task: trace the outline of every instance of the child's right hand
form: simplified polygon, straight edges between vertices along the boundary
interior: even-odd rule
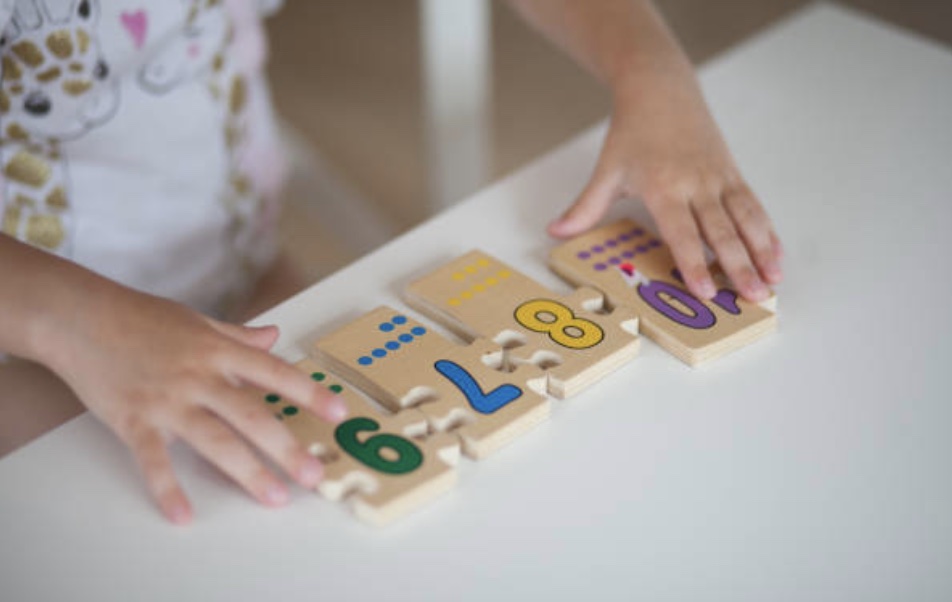
[[[267,468],[251,447],[259,449],[303,486],[311,488],[322,478],[322,467],[270,413],[260,398],[261,390],[273,392],[328,421],[339,422],[347,412],[343,401],[290,365],[267,352],[279,336],[276,327],[252,328],[230,325],[209,319],[179,304],[129,289],[0,233],[0,349],[46,365],[67,382],[85,406],[113,430],[132,450],[163,513],[176,524],[191,519],[191,508],[172,469],[166,446],[175,438],[183,439],[265,505],[280,505],[288,499],[287,486]]]
[[[130,447],[163,514],[176,524],[190,521],[191,507],[176,477],[166,448],[172,438],[181,438],[239,484],[261,503],[271,506],[283,505],[289,497],[286,485],[267,468],[248,445],[249,441],[304,487],[313,488],[322,477],[322,467],[269,412],[255,390],[272,391],[327,420],[338,423],[347,413],[342,401],[296,369],[267,352],[279,336],[276,327],[252,328],[226,324],[207,318],[175,303],[113,285],[80,302],[83,310],[76,316],[70,331],[49,354],[48,364],[73,388],[80,400]]]

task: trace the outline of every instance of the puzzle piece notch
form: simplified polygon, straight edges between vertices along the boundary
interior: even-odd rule
[[[286,424],[293,435],[324,463],[325,475],[317,487],[318,493],[332,501],[346,501],[361,521],[380,526],[385,525],[424,505],[453,487],[457,479],[455,466],[459,456],[459,441],[444,434],[429,436],[425,417],[412,409],[395,416],[383,415],[347,386],[328,369],[311,359],[305,359],[296,366],[340,396],[349,410],[347,417],[340,425],[333,425],[297,408],[273,394],[265,395],[265,401],[277,410],[275,415]]]
[[[591,286],[603,292],[614,306],[629,306],[640,318],[641,331],[671,353],[689,365],[695,365],[711,360],[750,343],[776,329],[776,316],[769,308],[777,303],[775,295],[762,305],[747,303],[727,286],[728,282],[722,272],[715,270],[715,281],[721,288],[713,301],[702,301],[689,293],[681,280],[669,249],[645,228],[630,220],[623,220],[589,232],[551,250],[549,261],[550,268],[572,284]]]
[[[411,306],[468,339],[479,337],[493,340],[505,348],[508,364],[534,364],[548,372],[548,394],[561,398],[571,396],[637,355],[639,344],[637,319],[630,311],[609,309],[602,294],[593,290],[577,291],[567,297],[558,294],[484,252],[476,250],[459,257],[408,285],[404,296]]]
[[[460,438],[465,455],[474,459],[486,457],[549,417],[550,401],[543,395],[546,375],[532,366],[505,368],[501,349],[490,341],[479,341],[467,346],[458,345],[398,311],[384,306],[370,312],[317,341],[315,347],[317,355],[335,371],[388,407],[401,413],[412,407],[425,416],[430,432],[451,432]]]

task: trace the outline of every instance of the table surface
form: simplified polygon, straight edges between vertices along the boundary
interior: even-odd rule
[[[124,448],[90,417],[82,417],[0,461],[0,597],[6,600],[225,600],[258,598],[467,600],[510,599],[783,600],[952,600],[952,394],[946,380],[952,367],[952,275],[952,53],[946,48],[840,8],[817,4],[703,67],[702,85],[746,176],[765,202],[788,248],[778,334],[700,369],[689,369],[647,340],[637,360],[572,400],[557,403],[552,419],[484,463],[461,462],[458,488],[417,514],[381,531],[360,524],[341,507],[300,489],[284,511],[264,511],[186,449],[175,447],[174,456],[198,512],[192,528],[174,529],[158,518]],[[549,247],[542,225],[574,196],[589,176],[604,130],[603,123],[259,318],[283,326],[282,356],[297,360],[317,336],[382,303],[399,304],[400,288],[415,276],[472,247],[483,248],[560,292],[568,288],[544,267]],[[643,208],[631,203],[614,211],[644,219]]]

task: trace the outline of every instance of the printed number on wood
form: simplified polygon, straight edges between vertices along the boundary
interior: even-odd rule
[[[533,364],[547,371],[549,393],[559,398],[570,396],[636,355],[638,350],[637,323],[633,316],[622,312],[603,312],[603,295],[582,288],[566,298],[559,295],[496,259],[480,251],[472,251],[410,284],[406,290],[406,299],[412,306],[467,338],[492,339],[506,348],[506,362],[510,365]]]
[[[687,291],[668,248],[645,228],[629,220],[622,220],[574,239],[554,249],[549,256],[552,269],[573,284],[591,286],[603,292],[612,304],[629,306],[637,312],[643,332],[680,359],[692,365],[715,358],[751,342],[776,328],[776,315],[766,307],[772,306],[773,299],[761,306],[745,302],[731,289],[722,287],[710,302],[701,301]],[[716,274],[717,279],[724,284],[724,275]]]
[[[454,343],[424,325],[389,307],[380,307],[316,342],[317,353],[329,366],[391,410],[400,414],[414,408],[424,415],[431,430],[438,432],[451,432],[459,436],[465,455],[482,459],[549,416],[549,402],[540,392],[544,391],[544,375],[534,367],[526,366],[511,372],[503,371],[503,351],[491,342],[481,340],[465,347]]]
[[[348,499],[356,515],[366,522],[379,525],[386,524],[425,504],[453,486],[457,476],[454,466],[459,455],[459,443],[455,438],[443,434],[428,437],[425,417],[412,410],[393,416],[383,415],[324,367],[309,359],[296,364],[300,369],[341,397],[348,408],[347,418],[338,425],[333,425],[301,410],[274,394],[264,395],[264,400],[273,410],[276,417],[284,422],[299,441],[324,463],[325,475],[317,489],[321,494],[334,501]]]

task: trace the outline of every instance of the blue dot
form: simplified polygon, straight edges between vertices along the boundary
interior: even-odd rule
[[[400,345],[401,344],[395,341],[390,341],[385,344],[385,347],[389,350],[394,351],[398,349],[399,349]]]
[[[377,348],[372,351],[372,355],[375,357],[380,358],[384,357],[387,355],[387,351],[381,348]]]
[[[407,322],[407,318],[406,317],[401,315],[396,315],[392,320],[393,324],[399,325],[403,325]]]
[[[394,326],[393,324],[388,322],[384,322],[379,325],[379,330],[385,332],[389,332],[393,331],[395,327]]]
[[[363,356],[358,359],[358,364],[366,366],[372,364],[373,360],[369,357],[367,356]]]
[[[398,338],[401,342],[405,343],[409,343],[412,342],[414,337],[410,334],[404,333],[405,334],[401,334]]]
[[[424,327],[418,326],[411,329],[411,333],[416,336],[421,336],[425,334],[426,333],[426,329]]]

